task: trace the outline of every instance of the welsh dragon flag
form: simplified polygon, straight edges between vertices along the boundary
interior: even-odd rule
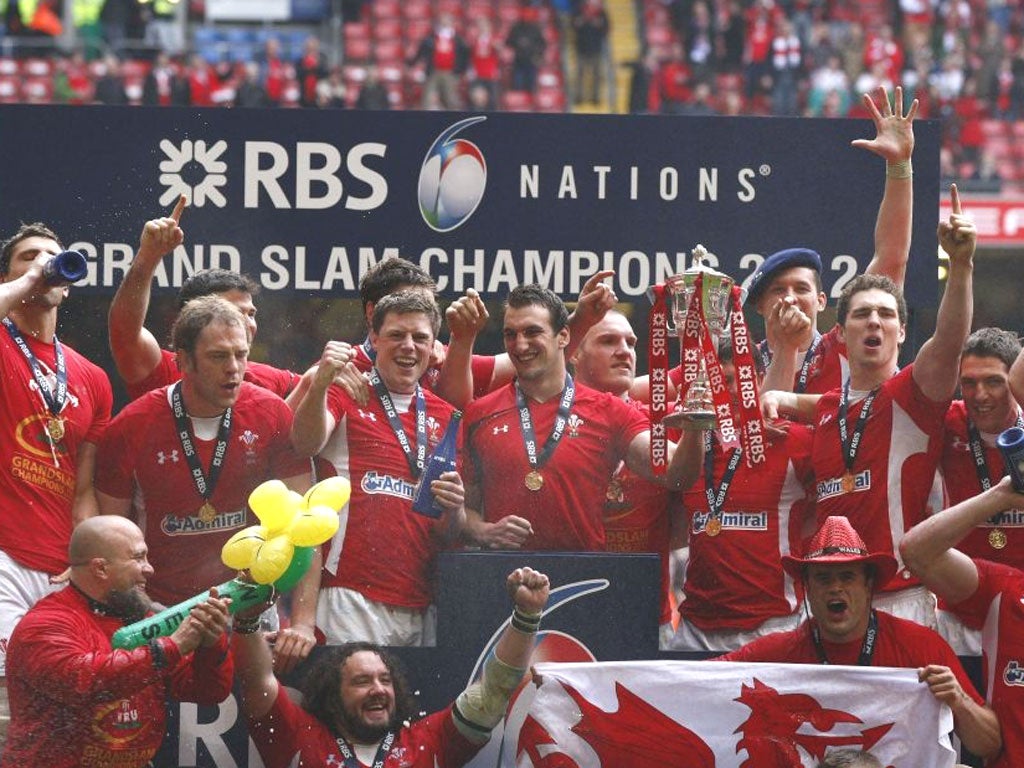
[[[911,669],[809,665],[646,661],[605,663],[537,663],[533,683],[524,688],[510,710],[501,747],[500,766],[508,768],[813,768],[829,749],[848,748],[867,749],[891,768],[951,768],[956,758],[948,737],[953,722],[949,708],[939,703]]]

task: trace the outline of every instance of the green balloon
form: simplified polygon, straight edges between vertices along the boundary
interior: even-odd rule
[[[171,635],[188,615],[191,609],[208,598],[208,590],[146,618],[117,630],[112,637],[112,648],[129,650],[143,645],[157,638]],[[216,586],[218,596],[231,598],[229,612],[233,614],[241,610],[266,602],[272,594],[272,587],[234,579]]]
[[[285,572],[272,585],[262,585],[235,579],[222,583],[216,587],[219,597],[231,598],[229,609],[231,614],[268,601],[275,590],[282,592],[292,589],[308,571],[313,559],[314,547],[295,547],[292,560]],[[113,634],[112,648],[129,650],[144,645],[154,639],[171,635],[188,615],[191,609],[208,598],[208,590],[151,616],[120,629]]]
[[[273,584],[277,590],[283,592],[292,589],[308,571],[313,558],[313,547],[300,547],[296,546],[291,562],[283,574]]]

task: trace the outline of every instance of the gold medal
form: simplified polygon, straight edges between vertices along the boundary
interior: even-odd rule
[[[993,528],[988,534],[988,542],[993,549],[1000,550],[1006,547],[1007,543],[1007,537],[1004,531],[998,528]]]
[[[201,506],[198,514],[201,521],[205,524],[211,524],[218,514],[214,506],[208,501]]]
[[[527,489],[534,492],[539,491],[542,487],[544,483],[544,479],[540,472],[536,470],[531,470],[525,477],[524,483]]]
[[[63,421],[60,417],[52,416],[46,420],[45,430],[53,442],[58,442],[62,440],[65,435],[65,429]]]
[[[716,517],[712,517],[708,519],[705,528],[706,534],[710,537],[716,537],[722,531],[722,525],[720,519]]]
[[[841,487],[844,494],[848,494],[853,492],[855,487],[855,477],[849,472],[845,472],[841,479]]]
[[[610,482],[608,487],[606,490],[606,500],[611,502],[620,503],[624,500],[624,494],[622,485],[618,478],[613,478]]]

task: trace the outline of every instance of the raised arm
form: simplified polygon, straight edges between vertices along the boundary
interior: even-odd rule
[[[76,525],[86,519],[100,514],[94,488],[94,481],[97,447],[95,443],[89,442],[83,442],[78,448],[76,462],[76,470],[75,493],[72,509],[72,523]]]
[[[169,217],[158,218],[146,222],[141,235],[139,248],[112,301],[108,316],[109,344],[118,373],[124,382],[131,384],[145,379],[159,364],[161,356],[160,344],[144,326],[150,300],[152,279],[162,258],[184,241],[184,235],[179,225],[181,215],[187,200],[182,194]]]
[[[603,281],[615,275],[614,270],[598,271],[587,280],[580,292],[575,309],[569,317],[568,326],[570,333],[569,341],[564,351],[566,360],[571,359],[580,343],[586,335],[590,328],[603,319],[604,315],[615,306],[617,299],[613,289]]]
[[[980,494],[946,509],[918,523],[904,536],[900,544],[900,554],[908,568],[931,590],[950,603],[959,603],[973,595],[977,589],[979,581],[977,568],[972,559],[954,547],[973,529],[993,516],[1008,509],[1024,509],[1024,494],[1015,493],[1009,477],[1004,477],[998,484]]]
[[[325,346],[319,364],[306,393],[295,408],[291,434],[292,444],[298,454],[305,456],[314,456],[323,448],[336,425],[335,418],[327,407],[327,393],[337,374],[350,361],[351,349],[348,345],[341,342],[328,341]]]
[[[511,619],[500,637],[493,653],[485,659],[481,679],[460,694],[454,705],[452,715],[455,726],[469,739],[477,743],[483,743],[489,739],[491,730],[503,719],[510,699],[528,668],[550,587],[547,575],[524,566],[508,575],[506,586],[515,606]]]
[[[879,86],[876,92],[877,101],[882,104],[881,111],[870,94],[864,94],[863,101],[871,114],[876,130],[876,136],[873,140],[857,139],[851,144],[875,153],[886,161],[886,183],[876,222],[874,256],[865,272],[889,276],[898,286],[903,287],[911,243],[913,203],[913,184],[911,160],[914,147],[913,121],[919,105],[915,98],[907,114],[903,115],[903,90],[898,85],[895,89],[894,104],[890,105],[889,96],[884,86]]]
[[[956,184],[951,187],[952,212],[948,221],[940,222],[938,229],[939,244],[949,256],[950,263],[946,286],[937,316],[935,331],[922,347],[915,360],[913,371],[914,380],[928,399],[937,402],[951,399],[959,383],[959,359],[964,344],[970,332],[973,313],[973,263],[977,234],[973,222],[963,214]]]
[[[456,407],[463,408],[473,399],[474,385],[472,371],[472,359],[473,347],[476,337],[486,326],[489,319],[489,314],[483,301],[475,290],[469,289],[466,294],[453,302],[445,311],[445,319],[449,329],[450,337],[448,348],[434,392]]]

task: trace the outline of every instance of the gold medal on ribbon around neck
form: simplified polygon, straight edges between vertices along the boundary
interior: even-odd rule
[[[532,470],[525,476],[524,483],[527,489],[531,491],[536,492],[540,490],[544,483],[544,479],[540,472],[536,470]]]
[[[199,511],[199,518],[205,525],[213,522],[217,515],[217,509],[208,501],[202,505]]]
[[[988,534],[988,542],[993,549],[1000,550],[1006,547],[1007,543],[1007,537],[1004,531],[998,528],[993,528]]]
[[[716,517],[712,517],[708,519],[705,528],[706,534],[710,537],[715,537],[721,533],[722,527],[721,521]]]
[[[65,437],[65,429],[63,421],[60,417],[52,416],[47,418],[45,428],[48,435],[53,442],[59,442]]]
[[[841,479],[841,487],[844,494],[848,494],[853,492],[855,487],[855,478],[850,472],[846,472]]]

